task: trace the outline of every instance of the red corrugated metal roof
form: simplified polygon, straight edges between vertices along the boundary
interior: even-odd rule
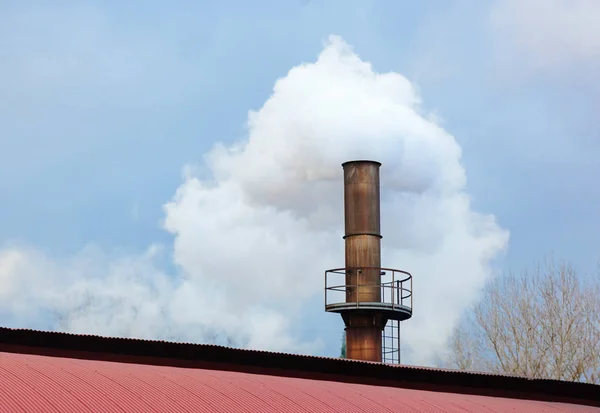
[[[473,397],[483,397],[487,400],[498,400],[497,404],[516,407],[514,411],[522,411],[514,400],[536,400],[539,406],[556,406],[587,405],[600,407],[600,386],[590,384],[494,375],[478,373],[405,366],[396,366],[348,360],[228,348],[219,346],[79,335],[8,328],[0,327],[0,353],[34,357],[47,356],[52,360],[65,360],[71,363],[90,363],[119,365],[130,380],[131,369],[142,368],[176,369],[204,373],[210,375],[232,374],[236,377],[261,377],[263,381],[274,380],[278,383],[284,383],[288,380],[307,380],[312,383],[320,383],[313,393],[324,389],[328,395],[332,386],[363,386],[390,391],[400,390],[409,401],[411,392],[430,394],[445,394],[458,400],[468,400]],[[61,369],[62,380],[78,380],[71,371]],[[168,382],[174,392],[188,394],[174,383]],[[0,368],[0,394],[6,372]],[[136,386],[141,386],[157,397],[148,387],[134,380]],[[170,394],[165,398],[174,402],[179,398]],[[312,392],[302,405],[314,400]],[[108,411],[106,406],[101,406],[92,411]],[[441,410],[424,410],[422,405],[420,410],[404,410],[409,411],[445,411]],[[5,395],[0,395],[0,408],[3,404]],[[107,402],[95,399],[94,403]],[[94,381],[96,376],[92,375],[89,380]],[[485,409],[480,411],[503,411]],[[425,403],[433,403],[428,398]],[[303,393],[294,395],[300,398]]]
[[[600,408],[579,405],[439,392],[391,387],[246,373],[240,372],[126,363],[24,354],[0,352],[0,410],[10,412],[225,412],[429,412],[555,412],[600,412]]]

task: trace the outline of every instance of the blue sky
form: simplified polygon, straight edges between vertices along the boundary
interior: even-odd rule
[[[193,259],[181,258],[176,247],[187,241],[181,228],[194,224],[178,221],[170,231],[163,228],[167,213],[163,207],[187,184],[183,168],[192,164],[200,177],[211,176],[204,157],[217,142],[227,145],[247,138],[248,110],[260,110],[272,94],[274,83],[294,67],[316,60],[330,35],[338,35],[377,73],[396,72],[410,80],[420,96],[423,111],[436,116],[442,128],[453,136],[460,147],[473,211],[494,215],[499,227],[511,233],[507,246],[494,254],[494,269],[520,269],[549,254],[570,260],[583,272],[592,270],[597,263],[600,226],[596,218],[600,192],[594,178],[600,174],[598,106],[600,102],[600,85],[596,75],[600,61],[600,33],[588,16],[600,16],[600,7],[593,1],[553,1],[424,2],[302,0],[281,2],[138,2],[42,2],[2,1],[0,11],[0,244],[34,264],[24,273],[19,265],[0,265],[0,283],[8,284],[32,272],[53,285],[53,274],[89,272],[102,281],[126,260],[141,260],[152,244],[162,247],[148,272],[159,272],[167,279],[186,275]],[[321,295],[309,293],[298,304],[302,317],[285,327],[307,342],[321,340],[319,347],[294,347],[283,342],[276,348],[331,354],[337,352],[342,325],[333,315],[322,314]],[[27,315],[18,304],[0,310],[6,325],[45,326],[49,306]],[[107,334],[154,336],[155,330],[99,330]],[[62,326],[70,331],[96,331],[74,321]],[[224,260],[245,260],[241,255],[222,254]],[[253,273],[261,270],[260,264],[245,264]],[[259,342],[246,343],[240,345],[270,347]],[[205,340],[204,333],[186,339]],[[145,272],[146,261],[135,270]]]

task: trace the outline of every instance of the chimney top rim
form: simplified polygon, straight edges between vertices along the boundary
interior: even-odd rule
[[[352,161],[347,161],[341,164],[343,168],[350,164],[357,163],[369,163],[374,164],[381,167],[382,163],[374,160],[350,160]]]

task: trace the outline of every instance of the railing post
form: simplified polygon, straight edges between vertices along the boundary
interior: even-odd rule
[[[410,279],[410,291],[411,293],[410,300],[411,312],[413,308],[413,295],[412,293],[413,289],[412,276]]]
[[[394,290],[395,272],[396,271],[392,270],[392,275],[391,292],[392,308],[393,310],[395,306],[394,299]]]

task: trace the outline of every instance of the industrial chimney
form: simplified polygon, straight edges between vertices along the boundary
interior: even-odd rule
[[[379,362],[384,361],[400,362],[399,322],[412,317],[412,276],[405,271],[385,268],[381,268],[380,197],[379,171],[381,164],[375,161],[360,160],[342,163],[344,176],[345,250],[345,267],[325,271],[325,311],[340,313],[345,323],[346,339],[346,357],[350,359]],[[384,345],[386,338],[392,339],[391,343]],[[397,353],[396,357],[386,357],[390,353]],[[391,323],[386,330],[389,319]]]

